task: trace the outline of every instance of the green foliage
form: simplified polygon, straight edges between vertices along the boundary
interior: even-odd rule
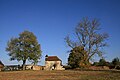
[[[105,59],[100,59],[99,62],[99,66],[106,66],[106,62]]]
[[[27,31],[23,31],[25,32],[20,33],[18,38],[12,38],[8,41],[6,51],[10,52],[7,54],[10,56],[10,60],[12,60],[23,61],[23,65],[25,65],[26,61],[27,60],[28,60],[34,63],[34,64],[38,63],[39,58],[40,60],[41,55],[40,44],[38,44],[36,36],[31,32]]]
[[[117,57],[112,60],[112,64],[114,65],[114,68],[119,68],[120,70],[120,59]]]
[[[102,58],[102,59],[99,60],[99,62],[95,62],[94,61],[93,66],[106,66],[110,67],[111,65],[111,63],[106,61],[106,60]]]
[[[91,65],[96,66],[100,65],[99,64],[99,62],[95,62]]]
[[[88,55],[87,56],[87,52],[83,49],[85,48],[83,47],[78,46],[78,47],[73,48],[70,52],[68,60],[68,66],[69,64],[72,68],[83,67],[87,64],[87,63],[86,59]]]

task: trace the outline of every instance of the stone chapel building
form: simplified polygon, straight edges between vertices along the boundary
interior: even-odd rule
[[[50,56],[46,55],[45,58],[45,70],[65,70],[65,68],[63,68],[62,63],[62,61],[56,56]]]

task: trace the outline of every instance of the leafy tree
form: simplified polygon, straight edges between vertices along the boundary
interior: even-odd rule
[[[39,58],[40,60],[41,55],[40,44],[38,44],[36,36],[31,32],[27,31],[23,31],[25,32],[20,33],[18,38],[12,38],[8,41],[6,51],[10,52],[8,53],[10,57],[10,61],[11,60],[23,61],[23,69],[25,69],[25,66],[26,60],[30,61],[35,64],[38,63]]]
[[[96,66],[100,65],[99,64],[99,62],[95,62],[91,65]]]
[[[81,67],[85,67],[85,64],[87,64],[86,61],[87,55],[88,57],[86,50],[85,52],[84,47],[82,47],[78,46],[78,47],[73,48],[70,52],[68,60],[68,65],[69,65],[73,68]]]
[[[107,67],[112,68],[113,65],[111,64],[112,63],[107,61],[103,58],[98,61],[100,62],[95,62],[91,65],[96,66],[109,66]]]
[[[65,37],[65,42],[66,40],[67,45],[73,49],[77,46],[83,46],[86,51],[87,51],[87,55],[88,55],[86,59],[87,62],[88,60],[88,64],[90,60],[94,58],[92,57],[97,54],[98,54],[98,56],[102,57],[103,54],[102,49],[103,47],[107,46],[107,43],[105,42],[108,37],[108,34],[106,33],[101,33],[99,32],[100,28],[100,24],[98,20],[96,19],[89,20],[88,18],[83,18],[82,22],[81,20],[80,22],[75,29],[76,40],[74,37],[75,41],[70,39],[70,37],[68,36]]]
[[[104,59],[100,59],[99,62],[99,66],[106,66],[106,60]]]
[[[118,57],[114,58],[112,61],[112,65],[113,63],[115,70],[118,66],[120,69],[120,61]]]

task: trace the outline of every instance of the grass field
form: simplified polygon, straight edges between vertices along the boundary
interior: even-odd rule
[[[42,70],[44,71],[12,71],[4,72],[0,72],[0,80],[120,80],[120,71],[76,71],[72,70],[58,71],[46,71]]]

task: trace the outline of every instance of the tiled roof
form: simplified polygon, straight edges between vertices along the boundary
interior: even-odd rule
[[[62,61],[56,56],[49,56],[45,58],[45,61]]]

